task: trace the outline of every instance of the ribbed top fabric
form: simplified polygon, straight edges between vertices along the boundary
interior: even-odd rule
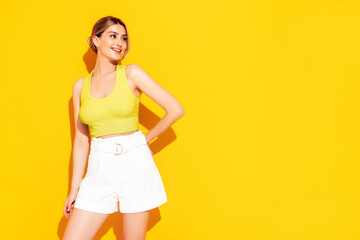
[[[94,98],[91,94],[90,88],[92,75],[94,70],[85,77],[84,83],[81,92],[81,103],[79,112],[79,116],[82,122],[88,125],[91,137],[97,137],[106,135],[126,132],[136,130],[138,130],[138,124],[139,120],[138,116],[139,108],[139,98],[134,95],[128,84],[125,71],[126,65],[122,64],[117,64],[116,69],[115,87],[109,95],[103,98]]]

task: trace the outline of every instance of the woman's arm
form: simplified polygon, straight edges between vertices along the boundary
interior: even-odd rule
[[[88,126],[81,121],[79,117],[80,101],[80,96],[82,87],[84,82],[84,78],[80,78],[74,83],[73,88],[73,104],[74,114],[75,134],[73,146],[73,154],[72,152],[73,160],[73,169],[72,176],[71,191],[77,192],[79,188],[85,168],[86,163],[89,150],[89,133]]]
[[[186,113],[184,109],[178,100],[163,87],[154,80],[152,79],[150,75],[145,72],[142,68],[135,64],[127,64],[128,72],[128,78],[130,78],[141,92],[143,92],[163,108],[166,112],[163,118],[150,130],[145,134],[146,139],[148,143],[161,134],[174,123]]]

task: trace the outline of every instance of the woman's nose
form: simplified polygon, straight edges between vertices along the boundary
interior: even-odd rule
[[[118,39],[117,41],[117,45],[120,46],[122,46],[122,42],[121,39]]]

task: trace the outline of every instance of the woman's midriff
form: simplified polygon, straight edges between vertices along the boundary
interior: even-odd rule
[[[133,131],[122,133],[108,135],[100,136],[97,138],[102,138],[102,139],[110,137],[120,136],[125,135],[129,135],[139,130],[135,130]]]

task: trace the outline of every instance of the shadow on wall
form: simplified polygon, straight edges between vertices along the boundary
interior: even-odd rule
[[[121,212],[117,212],[110,215],[104,223],[96,235],[94,239],[99,239],[103,236],[108,232],[110,228],[113,228],[116,239],[121,239]],[[149,146],[154,156],[164,148],[176,139],[175,131],[170,127],[153,141]],[[151,129],[153,127],[159,122],[161,118],[159,117],[146,107],[140,102],[139,111],[139,123],[147,129]],[[95,65],[96,57],[95,52],[94,54],[90,48],[84,56],[84,61],[86,64],[88,72],[90,73]],[[161,218],[159,208],[155,208],[150,211],[150,217],[147,230],[148,231],[158,223]],[[69,115],[71,130],[71,146],[73,146],[74,136],[75,131],[74,127],[73,104],[73,99],[71,98],[68,103],[69,111]],[[73,165],[72,152],[71,152],[70,156],[68,176],[69,176],[68,185],[68,192],[66,196],[64,196],[63,203],[64,203],[71,189],[72,174],[73,168],[72,170]],[[60,239],[62,239],[68,220],[64,215],[63,215],[58,225],[58,230],[57,232]],[[84,170],[83,178],[85,176],[87,167],[87,162]],[[91,140],[89,135],[89,145]],[[62,205],[59,211],[62,211]]]

